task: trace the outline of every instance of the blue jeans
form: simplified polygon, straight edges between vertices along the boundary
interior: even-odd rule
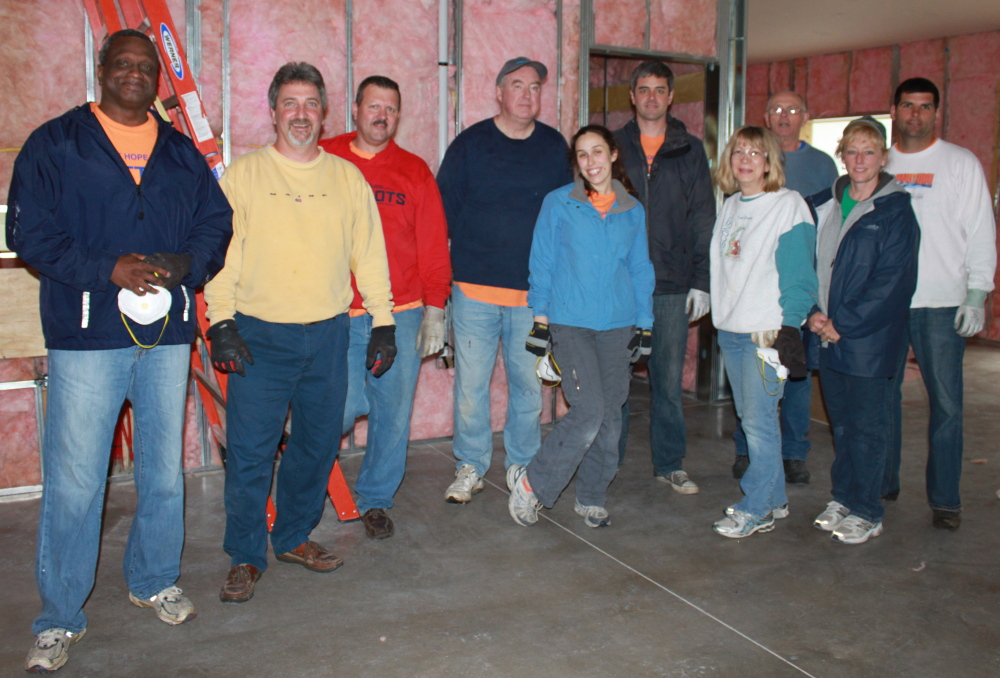
[[[35,635],[55,626],[79,633],[88,623],[82,608],[93,588],[100,541],[102,514],[114,429],[124,400],[132,402],[135,424],[133,442],[135,488],[138,500],[124,555],[123,570],[128,590],[138,598],[149,598],[177,581],[184,538],[182,455],[184,415],[191,349],[189,345],[167,345],[148,349],[136,348],[84,351],[50,350],[48,354],[49,385],[43,456],[44,476],[37,544],[36,577],[43,608],[31,627]]]
[[[665,294],[653,296],[654,325],[652,329],[652,350],[648,365],[651,394],[650,413],[650,438],[654,475],[665,475],[681,469],[686,452],[686,425],[684,416],[682,382],[688,335],[688,317],[686,311],[686,294]]]
[[[864,377],[845,374],[825,367],[825,348],[821,352],[821,386],[833,434],[835,455],[831,470],[832,494],[834,499],[848,508],[852,514],[874,523],[882,521],[884,510],[880,497],[890,435],[890,407],[894,386],[893,379]]]
[[[304,543],[322,517],[329,475],[339,449],[347,384],[347,352],[349,337],[349,319],[346,313],[311,325],[272,323],[238,313],[235,320],[254,357],[254,365],[246,364],[246,376],[230,375],[228,383],[226,476],[224,493],[227,518],[224,545],[233,566],[248,563],[263,571],[267,568],[266,502],[270,493],[274,460],[290,406],[293,426],[279,468],[275,501],[277,514],[270,538],[275,554],[282,554]]]
[[[781,436],[778,415],[778,404],[782,396],[784,382],[779,381],[773,367],[763,363],[756,355],[757,346],[750,340],[750,334],[737,334],[719,330],[718,342],[723,355],[726,373],[730,383],[737,415],[741,419],[747,438],[750,464],[741,481],[741,487],[745,495],[735,508],[761,519],[773,509],[787,503],[781,453]]]
[[[929,453],[926,471],[926,488],[929,505],[933,508],[957,511],[961,509],[960,486],[963,452],[963,363],[966,340],[955,332],[953,325],[957,307],[942,308],[911,308],[908,323],[909,341],[913,348],[929,398],[930,416],[928,429]],[[902,424],[901,389],[905,367],[905,357],[898,365],[896,385],[893,391],[890,453],[882,488],[882,494],[898,493],[901,456],[901,428]]]
[[[391,368],[377,379],[365,367],[373,319],[368,314],[351,318],[348,357],[348,385],[343,426],[344,434],[350,430],[359,416],[369,415],[366,450],[355,487],[358,498],[358,509],[362,514],[372,508],[390,508],[393,504],[393,497],[404,477],[414,395],[421,361],[416,348],[416,339],[423,316],[421,307],[393,314],[396,323],[395,338],[398,352]]]
[[[558,422],[546,438],[539,452],[528,466],[528,480],[539,501],[545,506],[552,507],[567,484],[576,475],[576,499],[585,506],[605,506],[608,487],[615,476],[618,468],[618,443],[622,404],[628,396],[630,351],[626,348],[634,332],[634,326],[602,331],[552,324],[551,328],[554,355],[562,371],[563,392],[570,406],[568,413]]]
[[[798,380],[786,380],[780,410],[782,459],[787,460],[806,460],[811,444],[807,437],[811,418],[811,394],[812,382],[810,377]],[[735,442],[737,455],[747,455],[746,437],[741,424],[738,421],[736,430],[733,436]]]
[[[504,426],[505,468],[512,464],[527,465],[537,452],[541,442],[541,385],[536,375],[536,356],[525,349],[525,342],[533,324],[533,314],[530,307],[507,307],[471,300],[454,284],[452,292],[452,319],[455,342],[454,427],[453,450],[457,460],[456,467],[466,464],[473,465],[480,476],[485,475],[490,465],[493,447],[490,419],[490,384],[500,340],[502,344],[508,391],[506,422]]]

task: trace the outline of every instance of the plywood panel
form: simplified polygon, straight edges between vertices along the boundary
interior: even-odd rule
[[[850,110],[851,114],[882,113],[888,112],[891,100],[892,47],[854,51],[850,76]]]
[[[35,274],[27,268],[0,268],[0,290],[3,290],[4,301],[3,320],[0,324],[0,359],[28,357],[45,355],[39,311],[39,281]]]

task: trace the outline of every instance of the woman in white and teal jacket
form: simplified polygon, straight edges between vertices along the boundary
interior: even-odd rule
[[[547,436],[537,456],[525,467],[510,467],[507,477],[510,490],[509,511],[520,525],[535,524],[540,506],[552,507],[575,473],[577,478],[575,509],[589,527],[603,527],[611,522],[605,506],[607,488],[617,472],[621,411],[628,394],[630,360],[644,360],[649,354],[655,274],[649,258],[644,209],[633,194],[613,136],[605,127],[592,125],[581,128],[571,140],[571,155],[578,174],[575,182],[547,194],[537,221],[529,261],[529,302],[536,321],[525,348],[544,357],[549,344],[562,373],[563,392],[571,408]]]
[[[773,366],[760,358],[758,349],[776,349],[778,358],[793,379],[806,377],[805,353],[799,330],[818,296],[814,258],[816,230],[807,206],[799,194],[784,187],[780,143],[774,133],[762,127],[747,126],[738,129],[728,143],[715,173],[722,192],[733,194],[726,200],[714,228],[710,252],[712,314],[736,409],[747,438],[750,465],[741,481],[744,499],[726,509],[726,516],[714,525],[715,531],[725,537],[738,538],[773,529],[775,519],[789,515],[781,453],[781,434],[777,407],[785,385]]]

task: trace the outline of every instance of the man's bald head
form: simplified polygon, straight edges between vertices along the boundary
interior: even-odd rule
[[[795,151],[798,147],[800,132],[803,125],[808,121],[809,117],[805,100],[800,94],[792,91],[782,91],[770,96],[764,116],[767,127],[781,139],[783,151]]]

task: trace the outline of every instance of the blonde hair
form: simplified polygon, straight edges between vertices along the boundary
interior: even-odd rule
[[[875,125],[863,119],[858,119],[850,122],[845,128],[842,137],[838,143],[835,154],[838,158],[843,159],[843,155],[847,148],[848,144],[855,141],[860,138],[870,141],[875,147],[881,151],[883,160],[887,153],[885,138]]]
[[[736,130],[725,147],[715,172],[715,180],[720,190],[727,194],[735,193],[741,188],[733,175],[731,161],[734,150],[740,141],[763,151],[769,168],[764,175],[764,192],[774,192],[785,186],[785,176],[782,159],[780,141],[776,135],[766,128],[759,126],[743,126]]]

